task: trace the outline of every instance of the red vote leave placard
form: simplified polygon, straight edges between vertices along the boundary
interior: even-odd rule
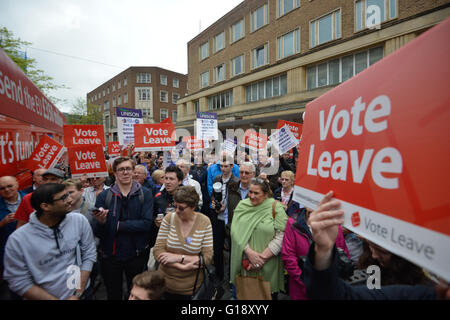
[[[277,125],[277,129],[281,129],[285,124],[288,125],[291,131],[294,135],[297,140],[300,140],[302,132],[302,124],[288,121],[279,119]]]
[[[244,138],[242,143],[241,145],[245,147],[247,147],[251,150],[256,151],[260,150],[265,149],[268,141],[268,137],[265,135],[261,133],[256,132],[254,129],[247,129],[244,134]]]
[[[64,146],[52,139],[46,135],[43,135],[38,143],[29,159],[27,161],[26,167],[32,171],[34,171],[40,168],[47,169],[54,167],[63,154],[65,150]]]
[[[104,153],[102,145],[90,145],[88,146],[76,146],[68,148],[68,154],[71,171],[73,179],[80,178],[84,173],[89,177],[107,177],[108,175]]]
[[[99,144],[100,145],[105,146],[105,142],[104,127],[103,125],[64,125],[64,144],[68,149],[72,146],[95,145]]]
[[[186,143],[186,148],[190,150],[200,150],[204,148],[204,141],[196,138],[197,137],[190,136],[192,137],[183,137],[183,141],[187,142]]]
[[[449,125],[450,121],[450,43],[447,38],[450,33],[450,18],[349,80],[311,102],[307,106],[296,176],[294,199],[307,207],[315,208],[326,193],[333,189],[336,198],[341,200],[345,215],[345,227],[389,250],[439,275],[449,282],[450,278],[450,151]]]
[[[121,153],[121,146],[120,146],[118,141],[109,141],[111,142],[107,142],[108,150],[108,154],[111,155],[120,155]]]
[[[135,151],[139,152],[144,151],[167,151],[172,150],[175,146],[175,133],[174,126],[170,124],[164,123],[157,124],[134,124],[135,144]]]

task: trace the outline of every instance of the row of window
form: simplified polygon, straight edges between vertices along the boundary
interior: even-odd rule
[[[169,110],[167,109],[162,108],[161,110],[160,108],[160,121],[162,121],[169,117]],[[108,114],[104,116],[104,121],[105,127],[108,131],[111,128],[110,123],[110,117]],[[151,109],[140,109],[142,110],[142,114],[144,117],[149,116],[152,114]],[[172,121],[176,123],[177,117],[177,111],[172,111]],[[117,117],[115,116],[111,119],[113,119],[113,127],[117,127]]]
[[[140,101],[150,101],[151,99],[151,93],[150,88],[137,88],[137,100]],[[122,103],[122,95],[117,95],[117,101],[115,95],[112,99],[112,107],[120,106]],[[166,91],[161,90],[160,93],[160,102],[169,102],[168,97],[168,92]],[[172,93],[172,102],[173,104],[177,104],[178,100],[180,99],[180,95],[177,93]],[[104,102],[104,110],[109,110],[109,107],[110,101],[108,100]],[[123,96],[123,102],[124,104],[128,103],[128,95],[126,92]]]
[[[137,73],[137,83],[151,83],[151,73]],[[163,85],[167,86],[168,80],[168,79],[167,75],[160,75],[160,84]],[[173,78],[172,82],[172,86],[175,88],[179,88],[179,79],[177,78]]]

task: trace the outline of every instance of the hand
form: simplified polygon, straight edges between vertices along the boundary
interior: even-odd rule
[[[176,263],[181,261],[180,256],[180,255],[167,252],[164,252],[160,254],[157,259],[162,265],[168,265],[166,264]]]
[[[253,270],[258,270],[262,268],[264,266],[265,262],[261,254],[251,249],[252,248],[247,248],[245,251],[246,254],[250,262],[250,265],[248,271]]]
[[[155,225],[159,228],[162,222],[163,218],[158,218],[158,216],[155,220]]]
[[[3,227],[17,220],[14,218],[14,214],[16,213],[11,213],[7,215],[0,221],[0,227]]]
[[[110,210],[105,210],[105,209],[101,207],[100,209],[99,207],[99,211],[94,211],[92,212],[93,216],[100,224],[104,224],[106,223],[107,215],[109,211]]]

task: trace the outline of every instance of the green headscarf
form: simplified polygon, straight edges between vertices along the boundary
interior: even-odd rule
[[[284,289],[284,267],[280,255],[273,257],[266,262],[262,269],[258,272],[251,272],[243,273],[242,259],[245,247],[248,243],[250,248],[261,253],[266,249],[269,243],[274,237],[276,231],[284,231],[288,218],[282,205],[278,202],[275,207],[275,220],[272,216],[272,205],[275,200],[269,197],[256,207],[252,205],[249,198],[239,202],[234,211],[233,221],[231,227],[231,237],[232,245],[230,269],[230,281],[234,284],[236,275],[247,275],[251,276],[262,275],[265,280],[271,282],[271,292],[277,292]]]

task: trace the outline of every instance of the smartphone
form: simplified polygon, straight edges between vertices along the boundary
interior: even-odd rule
[[[161,213],[157,215],[157,218],[161,218],[161,220],[164,216],[165,215]]]
[[[91,212],[94,214],[98,214],[100,211],[100,209],[95,207],[91,209]]]

